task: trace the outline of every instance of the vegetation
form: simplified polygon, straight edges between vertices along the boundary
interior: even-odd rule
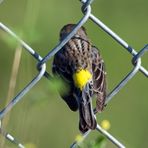
[[[24,144],[26,144],[28,148],[69,147],[74,140],[75,136],[79,133],[78,128],[78,113],[71,112],[67,106],[57,93],[57,86],[43,77],[40,82],[26,95],[21,102],[16,105],[6,117],[10,114],[10,118],[5,129],[16,137]],[[79,0],[64,0],[60,1],[52,0],[48,1],[34,0],[4,0],[0,5],[0,21],[9,27],[15,32],[36,51],[43,57],[58,43],[59,37],[59,31],[65,24],[72,23],[76,23],[83,15],[81,12],[81,6]],[[148,105],[147,80],[141,73],[138,73],[113,99],[107,106],[103,113],[96,116],[99,123],[104,119],[108,119],[111,123],[112,127],[109,131],[120,141],[128,147],[131,148],[147,147],[148,143],[147,138],[148,127],[147,108]],[[115,0],[110,1],[100,0],[95,0],[92,6],[93,14],[101,19],[106,24],[124,39],[138,51],[147,43],[148,33],[147,29],[148,23],[147,17],[148,11],[147,7],[148,1],[146,0],[130,0],[119,1]],[[89,36],[94,44],[100,49],[106,64],[108,87],[108,92],[110,92],[123,78],[133,67],[131,63],[131,57],[125,50],[92,22],[88,21],[85,25]],[[15,51],[19,45],[7,37],[5,33],[0,30],[0,110],[4,107],[7,101],[8,91]],[[23,49],[22,50],[21,59],[15,86],[14,96],[32,80],[38,72],[36,68],[37,61]],[[93,131],[84,144],[94,148],[102,143],[109,148],[115,148],[112,144],[102,137],[98,136],[98,132]],[[148,54],[144,56],[142,61],[144,66],[148,68]],[[4,148],[15,147],[15,146],[6,140]],[[51,72],[51,60],[47,64],[47,70]]]

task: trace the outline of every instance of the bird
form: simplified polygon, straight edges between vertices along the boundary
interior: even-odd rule
[[[66,85],[67,85],[69,89],[65,92],[64,93],[60,93],[61,97],[67,104],[72,111],[79,111],[79,129],[81,133],[85,133],[89,130],[95,130],[97,125],[96,117],[93,109],[92,102],[92,98],[96,98],[96,112],[102,112],[104,108],[105,104],[106,94],[106,74],[104,61],[101,56],[98,48],[92,44],[86,32],[86,30],[83,26],[78,29],[78,30],[72,38],[54,55],[52,66],[52,70],[53,74],[63,80]],[[73,30],[76,25],[77,24],[66,24],[60,31],[60,41],[61,41]]]

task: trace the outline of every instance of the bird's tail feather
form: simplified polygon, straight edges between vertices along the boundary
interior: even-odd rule
[[[79,104],[79,116],[80,114],[79,128],[82,133],[84,133],[90,129],[94,130],[95,129],[97,124],[95,116],[93,110],[91,97],[89,91],[87,91],[87,87],[83,92],[82,90],[82,95],[81,100]]]

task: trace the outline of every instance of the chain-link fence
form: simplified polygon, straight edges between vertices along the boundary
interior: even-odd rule
[[[0,111],[0,119],[4,118],[7,113],[22,99],[24,95],[31,91],[31,88],[37,84],[41,79],[44,75],[49,81],[52,78],[50,74],[46,71],[46,65],[47,61],[51,59],[51,57],[55,55],[55,53],[59,51],[74,35],[80,27],[84,25],[86,22],[91,20],[96,25],[104,31],[109,35],[117,42],[122,46],[128,51],[127,53],[131,55],[131,60],[133,65],[133,69],[122,79],[120,83],[116,85],[116,86],[108,95],[106,99],[106,104],[127,84],[129,80],[133,78],[137,73],[139,71],[144,74],[144,76],[148,77],[148,71],[142,66],[141,61],[142,56],[144,55],[147,50],[148,52],[148,45],[146,45],[138,52],[137,52],[126,42],[115,33],[102,22],[94,15],[92,14],[91,9],[91,4],[94,0],[81,0],[82,6],[82,11],[84,15],[78,22],[73,30],[58,44],[44,57],[42,57],[34,50],[27,44],[22,40],[12,31],[4,24],[0,21],[0,29],[8,34],[13,38],[17,40],[22,47],[38,61],[37,68],[39,72],[26,87],[21,90],[8,104],[5,108]],[[119,142],[119,141],[106,131],[98,124],[96,130],[98,131],[111,141],[114,144],[118,147],[122,148],[126,147]],[[4,136],[9,140],[18,146],[18,147],[23,148],[24,146],[17,141],[13,136],[8,133],[4,131],[2,124],[0,127],[1,134]],[[88,132],[83,135],[83,140],[88,136],[91,131],[90,129]],[[78,141],[74,141],[74,142],[71,146],[71,148],[75,147],[78,143]],[[95,113],[95,108],[94,111]]]

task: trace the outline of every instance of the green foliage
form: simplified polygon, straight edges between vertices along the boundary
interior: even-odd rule
[[[78,113],[71,112],[63,100],[58,98],[58,90],[67,90],[61,81],[55,79],[46,83],[47,80],[39,82],[24,98],[25,98],[13,108],[10,121],[7,129],[11,132],[23,143],[32,142],[39,148],[56,147],[66,148],[73,142],[73,138],[78,131]],[[75,23],[82,17],[80,0],[49,0],[42,1],[40,0],[5,0],[0,5],[0,21],[11,28],[20,38],[25,39],[25,41],[43,57],[49,52],[49,50],[57,44],[58,40],[59,31],[62,26],[68,23]],[[121,139],[124,144],[131,148],[147,147],[148,143],[146,139],[148,130],[147,123],[148,125],[147,111],[148,105],[147,80],[140,72],[121,90],[107,106],[103,112],[97,116],[98,121],[106,117],[112,122],[112,134]],[[138,51],[147,43],[148,35],[147,27],[148,23],[147,15],[148,13],[148,0],[126,0],[122,1],[116,0],[109,1],[105,0],[94,0],[92,7],[92,13],[99,18],[114,31]],[[109,90],[108,92],[127,74],[132,67],[131,62],[131,58],[123,48],[115,42],[97,26],[90,21],[88,21],[85,25],[89,36],[92,42],[99,48],[106,63],[107,79]],[[0,108],[3,109],[6,96],[6,91],[8,87],[10,74],[11,70],[10,65],[12,62],[12,52],[8,52],[19,44],[13,39],[7,36],[4,32],[0,31],[0,85],[0,97]],[[21,69],[19,75],[21,79],[17,79],[17,88],[16,95],[24,86],[24,80],[32,78],[32,73],[30,72],[33,68],[31,63],[32,59],[21,61]],[[94,146],[100,143],[104,143],[105,144],[106,140],[98,143],[97,139],[93,142],[86,141],[88,147],[94,144]],[[147,66],[147,53],[142,61],[143,65]],[[31,102],[34,97],[34,102],[40,99],[36,106]],[[7,142],[6,147],[12,147],[13,144]],[[43,98],[48,101],[42,104]],[[48,61],[48,69],[52,69]],[[26,63],[27,67],[23,67],[24,63]],[[28,52],[26,56],[30,57]]]
[[[28,43],[34,43],[39,42],[42,37],[42,33],[40,33],[34,28],[30,29],[32,30],[28,29],[25,29],[24,32],[24,39],[28,41],[30,42]]]
[[[96,139],[97,140],[90,141],[90,143],[88,147],[91,148],[106,148],[106,146],[107,140],[103,137],[101,136]]]
[[[1,39],[4,40],[2,41],[6,43],[4,44],[7,44],[11,49],[15,49],[17,47],[18,43],[16,40],[16,39],[13,38],[9,35],[3,32],[1,35]]]
[[[49,87],[50,91],[53,92],[58,91],[60,95],[61,94],[65,94],[69,89],[69,87],[67,83],[64,82],[66,81],[64,81],[59,77],[55,76],[50,82]]]
[[[104,139],[106,138],[102,136],[98,136],[96,139],[88,141],[86,141],[82,144],[78,147],[80,148],[106,148],[107,140],[108,139]]]

